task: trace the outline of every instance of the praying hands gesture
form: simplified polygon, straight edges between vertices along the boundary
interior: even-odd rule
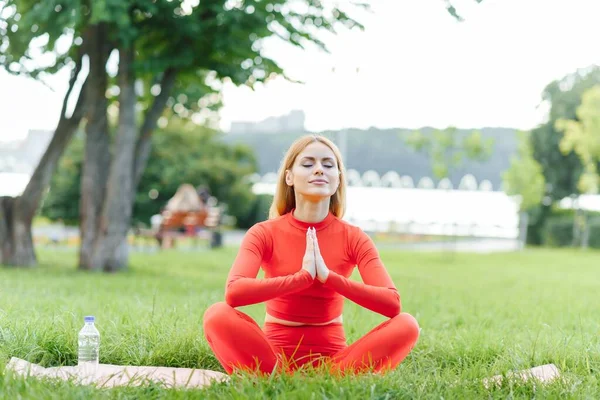
[[[313,279],[314,279],[317,273],[316,264],[315,246],[314,244],[313,235],[311,229],[309,228],[306,233],[306,250],[303,258],[302,265],[302,269],[308,271]]]
[[[308,271],[314,279],[316,277],[322,284],[326,281],[329,275],[329,271],[320,252],[319,245],[314,228],[309,228],[306,235],[307,239],[306,251],[303,260],[302,268]]]

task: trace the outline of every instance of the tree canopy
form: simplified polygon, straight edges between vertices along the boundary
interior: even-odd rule
[[[560,143],[563,139],[563,133],[557,129],[557,120],[577,120],[577,109],[581,104],[583,93],[596,85],[600,84],[600,67],[592,67],[578,70],[548,84],[542,95],[542,99],[549,104],[548,120],[531,131],[531,142],[534,158],[541,164],[545,179],[548,185],[548,196],[554,201],[559,201],[564,198],[581,192],[578,186],[581,175],[584,170],[581,160],[575,153],[563,153],[560,148]]]
[[[476,130],[466,135],[461,133],[454,127],[449,127],[443,130],[436,129],[429,135],[425,134],[420,131],[413,131],[406,139],[406,143],[417,152],[421,152],[429,156],[435,177],[439,179],[447,178],[454,170],[461,167],[466,159],[481,162],[487,160],[491,155],[494,142],[492,138],[483,138],[481,132]]]
[[[503,175],[504,190],[510,195],[514,195],[519,196],[520,200],[519,205],[521,211],[528,211],[540,205],[545,194],[545,181],[541,165],[534,159],[530,139],[531,132],[521,131],[519,134],[519,143],[517,155],[512,157],[510,167]]]
[[[256,0],[99,0],[92,2],[80,0],[43,1],[23,0],[3,0],[0,4],[0,66],[11,73],[40,79],[68,67],[72,73],[61,114],[61,121],[71,121],[67,127],[59,123],[49,149],[51,156],[42,159],[27,190],[35,192],[26,203],[10,209],[22,209],[25,239],[14,237],[13,243],[30,242],[23,249],[9,252],[12,263],[25,265],[35,263],[30,231],[31,216],[37,208],[57,162],[78,125],[83,119],[86,134],[81,183],[81,204],[80,215],[82,238],[79,263],[82,268],[113,270],[124,268],[127,264],[126,233],[130,226],[135,194],[150,156],[153,133],[161,120],[163,126],[174,117],[208,125],[220,103],[220,89],[225,81],[251,86],[285,73],[275,60],[266,56],[262,50],[265,40],[276,38],[297,47],[316,46],[326,50],[323,33],[335,33],[342,28],[363,28],[350,14],[368,6],[351,0],[336,4],[314,0],[275,0],[268,2]],[[79,106],[74,118],[67,118],[71,95]]]
[[[239,219],[246,219],[255,200],[250,185],[245,178],[256,171],[256,162],[254,154],[246,145],[229,145],[219,139],[219,133],[208,128],[195,126],[192,122],[181,122],[160,130],[152,138],[153,143],[148,165],[143,174],[135,196],[132,218],[133,225],[141,224],[148,226],[152,215],[157,214],[166,203],[175,193],[181,184],[187,183],[197,186],[206,186],[221,204],[227,204],[227,213]],[[77,224],[79,220],[80,184],[84,153],[83,149],[84,135],[79,134],[71,142],[62,158],[56,173],[53,177],[50,190],[45,197],[41,211],[42,215],[52,220],[61,220],[68,224]]]
[[[597,194],[599,185],[598,168],[598,164],[600,161],[600,84],[587,90],[583,93],[581,105],[576,109],[577,119],[573,120],[565,119],[558,119],[555,124],[558,131],[564,132],[564,136],[560,142],[560,149],[565,155],[573,152],[577,155],[583,164],[584,170],[578,184],[578,189],[583,193],[590,193]]]

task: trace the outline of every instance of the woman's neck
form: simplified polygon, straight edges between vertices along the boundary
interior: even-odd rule
[[[323,221],[327,216],[329,212],[329,199],[317,202],[312,202],[296,198],[296,206],[293,215],[296,219],[306,222],[315,223]]]

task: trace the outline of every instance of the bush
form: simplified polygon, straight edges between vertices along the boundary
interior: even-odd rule
[[[543,243],[545,246],[556,247],[562,247],[571,246],[573,239],[573,225],[574,221],[572,217],[561,215],[553,216],[548,218],[545,224],[542,236],[543,236]]]
[[[540,246],[544,244],[544,239],[543,235],[545,228],[545,224],[547,219],[552,213],[552,208],[548,206],[543,205],[539,205],[528,212],[529,216],[529,220],[528,224],[526,241],[528,245]]]
[[[589,239],[588,246],[594,248],[600,248],[600,217],[595,216],[589,220]]]
[[[237,227],[241,229],[248,229],[257,223],[268,219],[269,208],[270,208],[273,199],[273,195],[264,194],[254,196],[254,200],[252,206],[250,210],[246,215],[237,217]]]
[[[546,220],[544,226],[542,235],[543,239],[543,245],[551,247],[567,247],[573,245],[573,226],[576,214],[574,210],[555,209],[552,213]],[[589,247],[600,248],[600,213],[587,211],[585,215],[589,225],[589,239],[588,243]]]

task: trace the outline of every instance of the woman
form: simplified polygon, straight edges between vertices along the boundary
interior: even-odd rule
[[[269,374],[275,371],[292,371],[307,363],[315,366],[326,360],[334,371],[385,371],[395,368],[411,351],[419,336],[419,325],[411,315],[401,312],[400,296],[384,266],[372,241],[361,229],[341,220],[345,207],[345,171],[338,148],[327,138],[308,134],[291,144],[280,168],[276,191],[268,220],[257,224],[247,231],[227,279],[224,301],[210,306],[203,316],[204,334],[216,357],[229,374],[238,369]],[[344,298],[389,318],[350,346],[346,343],[342,315]],[[235,308],[266,301],[265,323],[262,329],[253,319]],[[348,279],[357,265],[363,282]],[[261,265],[265,274],[264,279],[256,279]]]

